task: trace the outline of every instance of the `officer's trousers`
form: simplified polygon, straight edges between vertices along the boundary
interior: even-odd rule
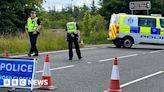
[[[31,47],[29,53],[29,54],[36,53],[34,54],[38,55],[38,52],[36,44],[37,42],[38,34],[40,33],[34,34],[31,32],[29,32],[29,36]]]
[[[73,57],[73,52],[72,50],[73,46],[73,42],[76,50],[76,53],[79,59],[82,58],[81,55],[81,53],[79,47],[78,40],[74,39],[71,39],[69,40],[68,41],[69,54],[69,59],[71,60]]]

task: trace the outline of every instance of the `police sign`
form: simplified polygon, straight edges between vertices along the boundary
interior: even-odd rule
[[[25,83],[30,80],[32,81],[34,80],[35,68],[36,59],[28,60],[30,59],[12,59],[0,58],[0,87],[6,87],[21,88],[33,89],[33,85],[31,84]]]
[[[129,5],[129,9],[132,10],[150,10],[151,8],[151,2],[149,1],[137,1],[135,2],[130,2]]]

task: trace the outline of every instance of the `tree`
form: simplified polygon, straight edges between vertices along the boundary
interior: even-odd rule
[[[32,9],[39,10],[41,9],[41,5],[43,1],[44,0],[0,0],[0,33],[3,34],[9,33],[13,33],[17,31],[24,30],[24,26],[28,17],[29,17],[30,11]]]
[[[95,1],[94,0],[92,1],[91,10],[91,14],[94,15],[96,14],[96,11],[97,9],[95,5]]]
[[[100,15],[92,15],[90,19],[90,23],[91,31],[98,32],[104,29],[105,29],[106,22],[102,16]]]
[[[84,36],[89,37],[90,35],[90,33],[94,32],[98,32],[105,29],[106,22],[102,16],[98,14],[99,15],[90,15],[92,14],[88,11],[86,12],[85,13],[85,14],[83,18],[83,23],[82,27],[83,25],[82,30],[84,34]]]
[[[100,14],[105,17],[106,20],[110,20],[109,19],[111,15],[111,14],[116,13],[124,13],[131,14],[131,11],[129,9],[129,2],[133,1],[137,1],[135,0],[100,0],[100,5],[102,6],[99,11]],[[159,15],[159,13],[164,15],[164,0],[149,0],[151,1],[152,9],[150,10],[150,14],[154,13],[158,13]],[[144,14],[145,16],[146,12],[147,11],[134,11],[134,14],[138,14],[142,15]],[[139,0],[142,1],[146,1],[144,0]]]
[[[82,8],[81,6],[81,14],[85,15],[84,14],[85,12],[90,10],[88,6],[85,4],[84,4]]]
[[[90,24],[90,20],[91,16],[89,11],[86,11],[83,18],[83,28],[84,36],[89,37],[91,29]]]
[[[73,16],[76,20],[80,15],[80,8],[75,6],[74,5],[73,13],[72,14],[72,18]]]

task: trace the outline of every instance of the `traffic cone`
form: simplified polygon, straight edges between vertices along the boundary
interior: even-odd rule
[[[120,86],[120,82],[119,79],[120,81],[119,72],[118,64],[117,57],[115,57],[113,66],[112,71],[111,78],[109,86],[109,90],[108,88],[109,92],[121,92]]]
[[[51,73],[50,68],[49,55],[47,54],[46,53],[44,65],[43,69],[42,80],[48,80],[48,85],[43,85],[42,84],[41,89],[45,89],[49,90],[56,89],[56,88],[57,87],[53,86]]]
[[[4,50],[3,57],[9,58],[9,54],[7,50]]]

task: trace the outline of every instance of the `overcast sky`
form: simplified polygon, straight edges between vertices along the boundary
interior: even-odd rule
[[[85,4],[89,6],[91,5],[93,0],[44,0],[43,6],[46,10],[53,9],[54,6],[56,9],[57,10],[61,10],[62,6],[63,7],[71,6],[71,1],[72,3],[72,5],[79,6],[81,6]],[[95,0],[95,5],[98,6],[98,1],[100,0]]]

